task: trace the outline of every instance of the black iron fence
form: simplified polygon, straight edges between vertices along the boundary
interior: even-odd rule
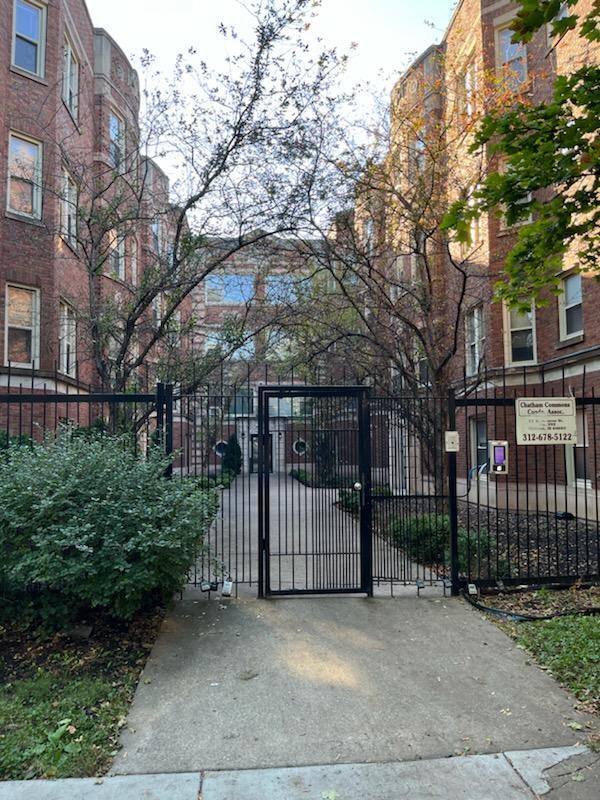
[[[303,542],[320,542],[320,574],[339,572],[340,554],[355,552],[344,539],[351,535],[365,547],[358,528],[368,525],[372,585],[375,593],[392,593],[404,584],[458,589],[460,585],[539,584],[597,580],[600,575],[600,460],[597,423],[600,399],[583,378],[571,381],[563,373],[551,380],[528,381],[528,376],[487,375],[440,399],[427,390],[417,397],[380,397],[371,392],[367,402],[369,481],[359,480],[364,447],[354,429],[348,434],[349,411],[341,400],[332,404],[323,436],[323,409],[297,379],[297,391],[268,401],[268,425],[259,429],[258,392],[261,385],[277,386],[266,376],[249,373],[239,381],[220,380],[189,392],[161,383],[151,392],[108,394],[77,385],[57,392],[55,383],[34,375],[0,388],[0,448],[77,430],[127,435],[141,458],[156,441],[173,457],[167,475],[175,479],[193,479],[220,492],[219,509],[202,551],[190,572],[190,583],[207,589],[231,577],[235,592],[246,586],[256,593],[262,560],[259,520],[259,472],[268,473],[271,535],[278,541],[277,566],[291,555],[308,563]],[[517,429],[517,401],[573,398],[572,439],[533,441]],[[459,433],[459,452],[446,454],[446,431]],[[325,567],[323,541],[332,542],[331,565]],[[499,471],[492,460],[503,457]],[[302,529],[304,540],[293,532]]]

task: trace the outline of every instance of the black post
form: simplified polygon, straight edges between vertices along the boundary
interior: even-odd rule
[[[156,430],[157,442],[161,449],[164,447],[164,427],[165,393],[165,388],[163,383],[157,383],[156,390]]]
[[[451,591],[453,596],[458,596],[460,587],[459,576],[458,531],[457,479],[457,452],[447,452],[448,476],[449,500],[450,532],[451,567]],[[448,393],[448,424],[451,431],[456,430],[456,405],[454,392],[451,388]]]
[[[264,598],[264,571],[265,549],[264,533],[265,519],[264,496],[264,433],[264,403],[263,388],[259,386],[258,393],[258,598]]]
[[[165,387],[165,453],[167,457],[171,457],[174,449],[173,444],[174,440],[173,431],[173,385],[168,383]],[[171,478],[173,474],[173,464],[171,459],[165,471],[165,477]]]
[[[360,493],[361,501],[360,505],[361,543],[361,588],[369,597],[373,597],[372,525],[371,467],[370,407],[370,389],[363,389],[358,396],[358,408],[359,422],[358,429],[359,443],[360,479],[362,486]]]

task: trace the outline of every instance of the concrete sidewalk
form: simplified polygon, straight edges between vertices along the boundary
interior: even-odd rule
[[[328,765],[293,768],[180,774],[141,775],[81,780],[8,782],[0,785],[0,800],[530,800],[541,797],[551,800],[597,800],[599,757],[582,746],[397,763]]]
[[[206,601],[200,593],[189,592],[167,617],[140,682],[112,771],[116,774],[240,770],[328,764],[380,763],[572,745],[579,740],[570,723],[585,724],[589,718],[575,711],[572,698],[547,674],[534,665],[512,640],[459,599],[379,599],[324,597],[269,601]]]

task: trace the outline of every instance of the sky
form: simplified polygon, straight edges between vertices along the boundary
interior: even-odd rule
[[[319,15],[312,27],[313,36],[320,35],[326,44],[347,51],[351,43],[356,42],[358,47],[352,58],[348,73],[348,82],[369,81],[379,84],[383,81],[390,86],[412,59],[441,37],[453,10],[455,0],[322,0]],[[218,66],[222,55],[222,41],[217,32],[218,22],[242,26],[246,14],[237,0],[86,0],[95,26],[105,28],[133,60],[146,48],[157,57],[157,66],[163,71],[169,72],[177,53],[193,45],[208,64]]]

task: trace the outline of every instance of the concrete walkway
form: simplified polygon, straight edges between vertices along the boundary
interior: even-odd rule
[[[0,785],[0,800],[405,800],[530,800],[541,797],[551,800],[597,800],[599,757],[580,746],[401,763],[328,765],[315,767],[177,774],[137,775],[102,779],[8,782]]]
[[[578,734],[568,726],[571,722],[586,723],[586,717],[574,711],[573,700],[551,677],[532,664],[507,636],[458,599],[375,599],[339,597],[262,601],[208,602],[201,593],[190,591],[168,616],[139,685],[113,770],[117,774],[278,768],[334,764],[381,763],[576,744]]]

